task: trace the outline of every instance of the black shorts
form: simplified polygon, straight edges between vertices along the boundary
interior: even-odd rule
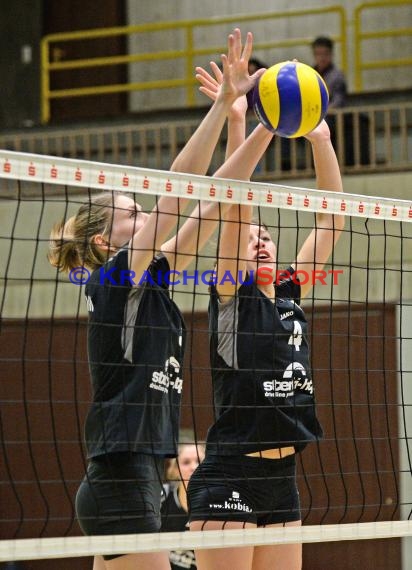
[[[82,530],[86,535],[98,535],[148,533],[160,531],[161,525],[160,507],[164,466],[164,458],[144,454],[114,453],[92,459],[88,466],[87,473],[78,490],[76,498],[76,514]],[[106,560],[117,556],[104,556]]]
[[[301,520],[299,496],[296,481],[296,460],[294,454],[281,459],[268,459],[241,455],[243,456],[208,456],[193,473],[188,486],[189,521],[201,520],[206,521],[210,520],[250,522],[260,526]]]

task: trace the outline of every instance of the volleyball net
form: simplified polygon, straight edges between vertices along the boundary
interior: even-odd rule
[[[1,329],[0,333],[1,401],[0,434],[2,457],[0,465],[1,513],[0,561],[168,550],[301,542],[318,542],[411,536],[412,485],[411,480],[412,382],[412,201],[319,191],[314,189],[222,179],[4,151],[0,151],[0,259]],[[56,220],[69,218],[85,202],[98,193],[127,192],[148,212],[160,196],[168,195],[193,200],[254,205],[256,216],[266,224],[278,248],[278,267],[288,267],[315,222],[317,211],[347,216],[344,232],[323,272],[299,277],[314,280],[313,292],[302,303],[310,324],[313,379],[317,396],[317,411],[325,433],[324,440],[312,444],[298,456],[298,480],[304,525],[300,528],[274,528],[83,537],[75,517],[74,497],[86,469],[83,424],[92,398],[86,348],[87,322],[83,272],[61,275],[46,261],[51,227]],[[171,275],[170,292],[185,316],[188,333],[183,379],[182,427],[193,430],[195,445],[204,441],[213,417],[207,315],[209,278],[215,264],[217,240],[212,238],[185,275]]]

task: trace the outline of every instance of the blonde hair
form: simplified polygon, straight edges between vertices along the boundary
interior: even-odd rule
[[[115,200],[118,193],[105,193],[97,195],[81,206],[76,214],[67,220],[63,220],[53,225],[50,237],[48,259],[50,263],[60,271],[67,272],[76,267],[84,266],[93,270],[103,265],[108,258],[110,252],[101,248],[96,244],[93,238],[98,234],[110,236]]]

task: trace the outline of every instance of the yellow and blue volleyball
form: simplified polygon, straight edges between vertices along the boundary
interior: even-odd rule
[[[329,96],[326,84],[320,75],[311,67],[300,62],[286,61],[277,64],[267,69],[262,75],[254,88],[253,97],[253,108],[258,119],[266,128],[278,135],[289,138],[301,137],[313,130],[322,120],[326,114],[329,101]]]

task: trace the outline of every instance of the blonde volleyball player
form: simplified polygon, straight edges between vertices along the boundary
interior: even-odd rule
[[[300,271],[305,275],[322,268],[327,261],[343,228],[344,217],[317,213],[315,227],[305,241],[296,258],[280,280],[276,262],[276,247],[266,227],[253,221],[250,206],[233,206],[224,216],[225,220],[220,233],[216,285],[212,285],[209,309],[209,326],[211,334],[211,361],[216,421],[208,430],[205,461],[197,468],[189,483],[188,492],[191,531],[301,525],[299,497],[296,481],[296,455],[309,443],[322,437],[322,430],[316,416],[310,366],[306,319],[299,302],[309,293],[312,283],[301,285],[294,274]],[[300,544],[201,550],[196,552],[197,570],[225,570],[228,566],[241,570],[299,570],[302,564],[302,549]],[[306,137],[311,144],[319,189],[343,191],[338,163],[331,143],[328,125],[323,122]],[[251,175],[249,138],[218,172],[219,176],[246,179]],[[212,99],[218,82],[208,76],[207,81]],[[265,127],[259,125],[251,136],[261,140],[266,135],[257,132]],[[224,279],[229,273],[235,280]]]

